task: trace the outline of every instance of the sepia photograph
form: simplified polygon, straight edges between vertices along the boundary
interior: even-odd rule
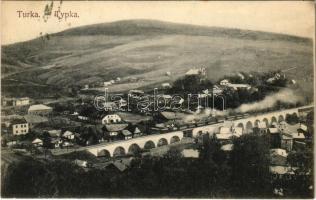
[[[199,199],[314,199],[314,75],[315,5],[313,1],[71,1],[61,0],[19,1],[3,0],[1,7],[1,198],[159,198],[176,199],[180,198]]]

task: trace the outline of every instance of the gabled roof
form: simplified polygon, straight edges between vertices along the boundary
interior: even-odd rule
[[[169,120],[177,119],[181,119],[181,115],[180,117],[177,113],[173,112],[170,112],[164,111],[162,112],[160,112],[163,117]]]
[[[61,132],[61,130],[49,130],[48,132],[51,137],[55,137],[60,136]]]
[[[17,124],[25,124],[28,122],[23,118],[15,118],[17,119],[13,119],[11,122],[12,125]]]
[[[186,75],[198,75],[200,72],[200,70],[198,69],[191,69],[184,74]]]
[[[123,163],[119,161],[114,161],[113,164],[118,170],[122,172],[125,171],[128,167]]]
[[[67,131],[64,132],[63,135],[65,137],[73,135],[73,133],[72,132],[67,130]]]
[[[239,136],[243,135],[242,134],[243,128],[241,127],[235,127],[234,130],[233,134]]]
[[[232,144],[225,144],[227,145],[223,145],[221,148],[221,150],[226,151],[232,151],[233,150],[233,146],[235,145]]]
[[[183,157],[188,158],[198,158],[199,156],[199,151],[194,149],[184,149],[182,152]]]
[[[36,115],[25,115],[24,117],[27,122],[30,123],[34,123],[32,124],[47,122],[48,120],[48,118]]]
[[[32,111],[43,110],[52,110],[52,108],[42,104],[36,104],[38,105],[33,105],[29,107],[28,111]]]
[[[123,130],[129,125],[127,124],[109,124],[105,125],[106,130],[111,132],[115,132]]]
[[[304,131],[307,131],[308,128],[307,127],[305,124],[300,123],[300,127],[298,127]]]
[[[279,155],[285,157],[287,157],[288,154],[287,154],[286,150],[278,148],[274,148],[276,149],[270,149],[270,155]]]
[[[233,134],[222,133],[220,134],[216,134],[216,138],[220,140],[227,140],[232,138]]]
[[[291,134],[294,140],[295,139],[305,139],[305,135],[302,133],[296,132]]]
[[[43,143],[43,141],[41,139],[37,138],[33,140],[32,143],[33,144]]]
[[[297,168],[286,166],[270,166],[270,172],[274,174],[294,174],[294,172]]]
[[[133,133],[136,134],[141,133],[140,129],[137,127],[136,126]]]
[[[133,134],[128,130],[122,130],[122,134],[125,136],[129,136]]]
[[[228,79],[224,79],[219,82],[229,82],[229,80]]]
[[[293,139],[291,135],[287,134],[283,134],[282,133],[281,138],[285,140],[289,140]]]

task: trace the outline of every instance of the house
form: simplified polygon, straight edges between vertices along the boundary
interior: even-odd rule
[[[63,142],[61,138],[54,138],[56,139],[52,139],[51,142],[53,145],[54,143],[54,147],[57,148],[61,147]]]
[[[21,119],[14,119],[11,121],[12,133],[14,135],[24,135],[28,133],[29,131],[29,127],[27,121],[23,118]]]
[[[230,83],[226,86],[233,88],[235,90],[242,89],[246,89],[247,90],[251,89],[251,86],[248,84],[232,84]]]
[[[185,73],[185,76],[206,76],[206,72],[205,68],[200,68],[198,69],[194,68],[192,69],[191,69]]]
[[[75,159],[74,162],[74,164],[78,165],[80,167],[87,168],[89,166],[88,161],[84,160]]]
[[[60,130],[49,130],[48,132],[50,136],[50,137],[55,138],[60,137],[61,136],[61,132],[63,132],[59,129]]]
[[[23,97],[21,98],[3,98],[2,101],[2,105],[5,106],[16,106],[16,107],[28,105],[30,104],[30,99],[27,97]]]
[[[267,126],[267,124],[263,121],[262,121],[258,123],[256,127],[253,128],[254,133],[261,134],[266,134],[268,129]]]
[[[234,127],[233,130],[233,135],[237,137],[240,137],[243,133],[243,128],[241,127]]]
[[[270,168],[270,173],[276,178],[291,177],[295,175],[295,170],[297,169],[296,167],[286,166],[272,166],[268,167]]]
[[[288,154],[287,154],[286,150],[278,148],[274,149],[270,149],[270,165],[277,166],[287,166],[287,158]]]
[[[115,113],[117,114],[121,117],[124,122],[135,124],[137,124],[143,122],[152,120],[152,116],[149,116],[137,114],[129,112],[119,112]]]
[[[28,114],[33,115],[47,116],[51,114],[53,109],[52,108],[42,104],[36,104],[38,105],[33,105],[29,107],[28,112]]]
[[[118,123],[122,121],[121,117],[119,115],[115,114],[109,114],[105,116],[104,116],[101,121],[102,124],[107,124]]]
[[[230,143],[228,144],[226,144],[221,146],[221,150],[225,152],[230,152],[234,149],[233,148],[234,145]]]
[[[69,131],[65,131],[62,136],[62,137],[70,140],[74,140],[75,138],[75,134],[73,132]]]
[[[118,110],[118,107],[115,102],[105,102],[103,106],[104,110],[107,111],[113,111]]]
[[[123,172],[129,168],[130,167],[121,160],[117,160],[115,161],[114,161],[110,163],[106,167],[107,170],[111,170],[121,172]]]
[[[294,141],[304,142],[305,141],[305,137],[303,133],[301,132],[295,132],[291,134]]]
[[[163,89],[167,89],[172,87],[171,86],[170,83],[162,83],[161,85]]]
[[[103,82],[103,86],[108,86],[112,85],[111,81],[106,81],[108,82]]]
[[[307,132],[308,130],[308,128],[305,124],[301,123],[299,125],[299,129],[303,130],[301,131]]]
[[[131,139],[132,137],[132,133],[128,130],[123,130],[119,133],[121,133],[121,136],[119,136],[125,140]]]
[[[282,133],[281,136],[281,148],[286,150],[288,151],[292,151],[293,145],[293,140],[292,136],[284,133]]]
[[[195,149],[183,149],[182,154],[184,158],[199,158],[199,151]]]
[[[214,85],[212,89],[213,94],[222,94],[223,93],[223,89],[220,87],[216,85]]]
[[[64,143],[63,141],[61,145],[64,147],[71,147],[75,145],[73,143],[68,141],[64,141]]]
[[[141,131],[136,125],[135,128],[133,132],[133,137],[138,137],[142,136],[142,132]]]
[[[144,95],[144,91],[140,90],[130,90],[128,94],[132,97],[134,98],[138,98]]]
[[[282,133],[287,135],[292,138],[292,147],[295,143],[295,147],[293,148],[296,148],[300,146],[305,146],[305,137],[304,133],[305,131],[300,127],[303,127],[299,123],[294,125],[286,124],[288,123],[284,122],[282,128]]]
[[[223,141],[227,141],[232,139],[233,135],[233,134],[230,127],[220,127],[220,129],[219,133],[215,135],[218,140]]]
[[[128,126],[128,124],[124,123],[126,124],[106,124],[105,127],[106,132],[108,132],[111,140],[119,139],[118,138],[118,137],[122,130],[126,129]]]
[[[230,84],[229,80],[225,79],[221,81],[220,80],[220,85],[225,86],[229,85]]]
[[[43,146],[43,141],[41,139],[37,138],[33,140],[32,143],[35,147],[39,147]]]
[[[30,103],[30,99],[28,97],[24,97],[22,98],[16,98],[14,99],[12,104],[14,105],[12,106],[23,106],[31,104]]]
[[[78,114],[78,119],[85,121],[87,121],[89,118],[87,116],[79,115]]]
[[[182,119],[183,114],[182,116],[181,114],[176,112],[175,112],[164,111],[160,112],[155,116],[154,117],[157,123],[159,123],[171,121],[173,122],[177,120]]]
[[[32,115],[29,114],[24,116],[25,119],[28,123],[29,124],[29,128],[31,129],[35,127],[40,124],[48,122],[48,118],[43,116],[37,115],[32,114]]]

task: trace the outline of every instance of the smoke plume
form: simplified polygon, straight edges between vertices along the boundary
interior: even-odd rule
[[[267,96],[261,101],[252,103],[244,104],[243,104],[236,109],[235,108],[235,112],[240,112],[242,113],[251,111],[262,110],[267,108],[271,108],[275,106],[277,102],[288,103],[292,104],[293,103],[303,102],[303,97],[299,95],[294,91],[290,89],[283,89],[278,92]]]

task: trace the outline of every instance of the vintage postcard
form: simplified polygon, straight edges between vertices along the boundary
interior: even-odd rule
[[[1,1],[1,198],[219,198],[223,199],[252,198],[314,198],[314,58],[315,10],[313,1],[69,1]]]

